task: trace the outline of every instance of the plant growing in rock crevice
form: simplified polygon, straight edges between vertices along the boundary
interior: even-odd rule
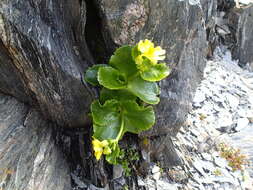
[[[149,129],[155,124],[155,113],[152,106],[146,104],[150,104],[154,105],[159,103],[159,98],[160,90],[156,82],[165,78],[169,75],[170,70],[165,63],[158,63],[158,61],[165,59],[165,51],[159,46],[154,48],[154,44],[148,40],[140,41],[136,46],[124,46],[117,49],[110,59],[108,64],[102,64],[94,65],[86,71],[85,80],[92,85],[101,87],[100,95],[99,99],[94,101],[91,105],[91,114],[93,122],[93,139],[92,143],[96,159],[99,160],[103,154],[106,155],[106,160],[112,164],[117,164],[117,159],[120,154],[120,149],[118,143],[126,132],[130,132],[136,134]]]

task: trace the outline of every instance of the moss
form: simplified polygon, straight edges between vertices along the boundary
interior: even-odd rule
[[[139,154],[136,149],[122,149],[120,153],[120,155],[118,161],[119,164],[123,166],[122,167],[124,170],[124,175],[128,177],[128,176],[132,176],[131,175],[133,171],[132,171],[134,167],[133,167],[140,158]]]

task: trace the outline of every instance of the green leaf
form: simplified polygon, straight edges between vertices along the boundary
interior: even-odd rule
[[[106,160],[111,164],[117,164],[117,160],[119,159],[117,159],[120,153],[120,149],[118,144],[115,144],[115,148],[113,150],[111,154],[107,155],[106,156]]]
[[[104,64],[99,64],[88,68],[86,72],[84,77],[85,81],[86,81],[92,85],[97,86],[95,85],[99,85],[99,83],[97,79],[97,74],[100,67],[108,67],[108,65]]]
[[[139,45],[137,45],[133,47],[132,50],[131,54],[133,59],[134,61],[135,59],[139,54],[140,56],[140,53],[137,46]]]
[[[130,81],[128,83],[127,89],[142,100],[143,101],[150,104],[158,104],[160,100],[159,97],[156,96],[160,94],[160,91],[158,86],[155,82],[151,82],[143,80],[139,75],[138,77],[137,77]]]
[[[102,105],[97,101],[93,102],[91,112],[92,112],[94,137],[100,140],[121,138],[125,132],[131,132],[136,134],[142,131],[149,129],[155,122],[155,114],[151,106],[146,107],[140,106],[133,100],[122,101],[112,100],[108,100]],[[121,130],[123,133],[119,134]]]
[[[167,64],[163,63],[161,64],[157,64],[150,66],[150,68],[142,72],[141,73],[141,77],[145,80],[153,82],[162,80],[163,79],[167,77],[170,73],[170,68],[165,65]]]
[[[111,90],[104,88],[103,87],[100,93],[100,101],[103,103],[107,100],[115,99],[120,101],[127,100],[135,100],[138,98],[130,92],[124,89],[120,90]]]
[[[94,137],[100,140],[111,139],[115,139],[119,133],[121,121],[119,109],[120,107],[119,102],[116,100],[110,100],[106,101],[103,105],[100,104],[98,100],[97,100],[92,103],[91,108],[92,115],[93,121],[93,127]]]
[[[127,83],[126,80],[125,76],[121,74],[118,70],[111,67],[100,67],[98,71],[98,78],[99,84],[109,89],[115,90],[116,89],[122,89],[126,88]]]
[[[150,104],[155,104],[159,103],[159,99],[157,96],[160,92],[157,84],[153,82],[146,81],[144,80],[139,76],[138,75],[127,81],[126,80],[120,73],[119,71],[111,67],[101,67],[98,72],[98,80],[100,84],[106,88],[113,90],[121,89],[125,89],[141,99],[143,101]],[[104,100],[103,97],[102,100]]]
[[[132,52],[132,47],[130,46],[124,46],[119,48],[115,51],[114,55],[112,55],[110,59],[109,64],[115,68],[117,68],[120,72],[125,74],[127,77],[133,75],[138,71],[137,69],[134,61],[131,54]]]
[[[124,130],[125,132],[129,132],[137,134],[141,132],[149,129],[154,125],[155,121],[155,114],[153,109],[151,106],[145,107],[139,106],[136,102],[132,101],[125,101],[121,102],[123,108]]]
[[[105,125],[115,121],[116,117],[117,119],[119,115],[118,111],[120,106],[118,101],[116,100],[110,100],[106,101],[102,106],[97,99],[91,105],[91,107],[92,117],[95,123],[98,124]]]

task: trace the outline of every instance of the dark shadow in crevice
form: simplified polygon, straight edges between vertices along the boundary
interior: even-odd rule
[[[103,31],[102,20],[99,13],[99,10],[94,0],[86,0],[86,9],[87,11],[85,32],[87,44],[94,58],[96,64],[107,64],[109,58],[112,54],[112,50],[109,49],[106,43],[110,42],[106,42],[102,31]]]

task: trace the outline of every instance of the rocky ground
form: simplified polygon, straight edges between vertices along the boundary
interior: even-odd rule
[[[183,166],[173,168],[166,172],[162,171],[158,166],[154,166],[152,170],[153,175],[145,179],[139,178],[138,183],[140,186],[144,186],[148,189],[170,190],[177,189],[208,189],[212,190],[221,189],[227,190],[248,189],[253,189],[252,179],[253,175],[252,163],[253,159],[253,72],[241,68],[236,61],[232,61],[230,52],[223,48],[217,48],[214,59],[207,62],[205,70],[204,79],[199,86],[196,92],[193,104],[193,109],[188,118],[188,126],[182,128],[180,132],[174,140],[175,144],[184,164]],[[222,152],[220,148],[221,143],[225,143],[228,150],[239,148],[241,152],[234,156],[244,162],[241,170],[233,171],[230,162],[221,156]]]

